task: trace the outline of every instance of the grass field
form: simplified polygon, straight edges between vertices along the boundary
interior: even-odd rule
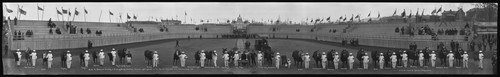
[[[54,55],[53,68],[46,70],[46,66],[42,66],[41,54],[47,50],[36,50],[40,58],[38,58],[36,67],[25,66],[27,65],[23,60],[22,66],[16,67],[13,59],[10,53],[8,58],[3,58],[4,75],[47,74],[94,74],[172,74],[493,74],[491,61],[488,57],[485,61],[485,69],[481,70],[477,68],[477,62],[471,59],[469,61],[470,68],[466,69],[462,68],[437,68],[425,67],[407,68],[387,69],[377,70],[373,68],[373,65],[370,65],[368,70],[357,69],[359,65],[359,61],[355,61],[354,70],[342,69],[333,70],[333,67],[328,69],[321,69],[317,68],[312,60],[311,63],[311,69],[305,69],[293,67],[291,68],[282,68],[285,66],[282,66],[278,69],[270,67],[262,68],[251,67],[239,68],[233,68],[232,63],[230,64],[231,68],[225,68],[209,66],[205,65],[209,68],[198,68],[195,64],[194,55],[195,51],[202,50],[210,50],[214,49],[218,51],[219,57],[217,61],[218,67],[223,65],[222,56],[222,48],[226,48],[230,49],[236,47],[237,39],[180,39],[180,50],[185,51],[188,56],[187,64],[188,68],[181,68],[173,67],[173,51],[176,49],[175,44],[175,39],[171,39],[167,40],[161,40],[146,42],[128,44],[99,47],[95,47],[90,51],[95,51],[102,48],[105,52],[109,52],[113,46],[116,49],[128,48],[133,54],[133,64],[130,66],[118,63],[118,66],[112,66],[107,55],[105,59],[106,61],[104,66],[93,66],[93,62],[91,61],[88,68],[81,68],[78,53],[79,53],[85,50],[83,48],[75,49],[71,49],[73,57],[72,65],[72,69],[62,69],[59,54],[62,52],[67,50],[52,50]],[[347,46],[343,47],[338,43],[325,42],[309,40],[287,39],[268,39],[269,43],[273,50],[279,51],[281,55],[286,55],[290,57],[293,50],[302,50],[311,54],[316,50],[324,51],[326,52],[332,49],[339,51],[345,49],[354,54],[361,48],[363,48],[369,53],[374,50],[385,51],[390,48],[370,47],[365,46],[355,47]],[[146,66],[143,51],[148,50],[158,51],[160,59],[159,66],[154,68]],[[254,39],[242,39],[248,41],[250,41],[254,45]]]

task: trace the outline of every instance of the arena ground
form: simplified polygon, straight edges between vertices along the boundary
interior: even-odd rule
[[[73,57],[72,69],[62,69],[60,61],[60,52],[68,50],[52,50],[54,55],[54,63],[51,69],[46,69],[46,66],[42,66],[42,59],[38,58],[36,67],[27,66],[23,58],[22,66],[16,67],[12,57],[12,53],[8,53],[7,58],[3,56],[3,67],[4,75],[28,75],[47,74],[51,75],[58,74],[68,74],[75,75],[82,74],[87,75],[110,74],[493,74],[490,57],[486,54],[485,69],[481,70],[477,68],[477,61],[470,59],[470,68],[442,68],[443,66],[438,66],[437,68],[425,67],[415,67],[391,69],[374,69],[370,62],[369,69],[365,70],[357,69],[359,65],[359,61],[355,61],[354,70],[342,69],[333,70],[333,66],[328,69],[321,69],[315,66],[314,61],[311,61],[311,69],[305,69],[293,67],[289,68],[281,68],[285,66],[281,66],[279,70],[270,66],[263,68],[252,67],[236,68],[235,69],[231,63],[229,68],[225,68],[209,66],[206,68],[200,68],[195,65],[194,55],[195,51],[203,49],[206,50],[210,50],[215,49],[219,55],[218,66],[222,66],[223,62],[221,56],[222,52],[222,48],[226,48],[230,49],[236,46],[237,39],[169,39],[167,40],[161,40],[137,43],[117,45],[101,47],[95,47],[90,51],[95,51],[103,48],[105,52],[109,52],[112,46],[117,49],[128,48],[133,54],[133,64],[130,66],[118,63],[118,66],[112,66],[107,55],[106,58],[105,66],[93,66],[94,63],[90,62],[90,67],[86,68],[82,68],[79,64],[79,53],[84,51],[84,48],[72,49],[71,50]],[[308,40],[292,39],[268,39],[270,46],[282,55],[286,55],[291,58],[292,51],[301,49],[311,54],[316,50],[324,51],[326,52],[332,49],[339,51],[345,49],[354,54],[361,48],[364,48],[369,55],[372,50],[386,51],[391,48],[372,47],[364,46],[357,47],[347,46],[342,46],[338,43]],[[176,40],[180,40],[180,50],[185,51],[188,56],[187,64],[188,68],[179,68],[172,66],[173,58],[173,52],[176,48],[175,46]],[[153,68],[146,66],[143,52],[146,50],[157,50],[160,57],[159,67]],[[36,50],[40,58],[43,52],[47,52],[47,50]],[[254,39],[242,39],[249,41],[254,45]]]

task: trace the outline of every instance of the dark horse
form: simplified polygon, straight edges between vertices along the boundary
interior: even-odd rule
[[[331,50],[326,54],[327,58],[326,56],[327,60],[327,65],[331,65],[329,64],[333,63],[333,61],[334,57],[333,57],[335,54],[335,50],[333,49]],[[331,67],[329,66],[328,66],[326,67]]]
[[[199,63],[201,56],[200,55],[201,51],[196,51],[194,55],[195,59],[195,64],[198,65],[199,65]]]
[[[117,51],[119,52],[117,52],[120,63],[124,63],[126,59],[126,54],[127,48],[123,48],[123,49]]]
[[[365,53],[366,52],[362,49],[360,49],[357,53],[356,57],[360,63],[361,61],[362,63],[363,58],[362,57]],[[358,67],[363,67],[363,64],[359,64],[360,66]]]
[[[388,63],[392,60],[390,60],[390,56],[392,56],[392,51],[390,50],[386,52],[385,51],[384,58],[384,63],[385,67],[390,66],[388,67],[392,66]]]
[[[376,67],[378,66],[379,58],[380,55],[379,51],[372,51],[371,54],[371,59],[374,61],[372,62],[375,68]]]
[[[174,66],[177,65],[180,59],[179,57],[180,53],[179,49],[176,49],[173,55],[174,62],[173,63]]]
[[[80,65],[84,65],[84,56],[85,52],[81,52],[79,55]]]
[[[412,50],[408,50],[407,54],[408,56],[408,62],[409,66],[413,66],[417,64],[418,62],[418,55],[417,51]]]
[[[458,51],[453,52],[454,54],[455,60],[455,64],[459,66],[461,66],[462,60],[463,58],[460,56],[463,54],[464,50],[463,49],[459,49]]]
[[[301,66],[303,62],[302,55],[303,51],[301,51],[295,50],[294,52],[293,50],[292,56],[294,61],[294,65],[297,65],[297,67]]]
[[[288,59],[286,55],[280,55],[281,57],[281,65],[287,65],[288,64],[287,59]],[[291,66],[286,66],[289,67]]]
[[[449,53],[448,50],[444,47],[442,48],[436,53],[437,55],[437,57],[440,63],[439,65],[446,66],[447,63],[446,58],[448,56],[445,56]]]
[[[273,52],[269,46],[264,46],[264,55],[263,53],[264,62],[262,63],[268,64],[266,65],[272,66],[273,63],[272,62],[274,55],[274,50]]]
[[[154,55],[153,51],[149,50],[145,50],[144,54],[147,65],[147,66],[152,65],[153,53]]]
[[[206,61],[205,59],[205,64],[206,64],[208,65],[206,66],[211,65],[212,59],[213,54],[212,56],[213,52],[213,50],[210,51],[206,51],[205,54]]]
[[[340,60],[342,63],[341,62],[342,67],[348,67],[346,66],[347,64],[347,59],[349,55],[349,52],[347,50],[343,50],[340,54]]]
[[[317,67],[321,67],[321,52],[318,51],[320,50],[315,50],[317,51],[314,51],[312,56],[315,61],[316,68]]]
[[[428,47],[427,47],[423,50],[424,56],[424,61],[423,62],[424,66],[427,65],[430,60],[430,53],[432,53],[432,51],[428,50]]]

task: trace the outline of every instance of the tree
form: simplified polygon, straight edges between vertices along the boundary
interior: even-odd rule
[[[476,3],[478,4],[473,4],[477,7],[472,9],[469,11],[473,11],[475,16],[474,20],[483,21],[497,21],[498,15],[498,4],[496,3]]]

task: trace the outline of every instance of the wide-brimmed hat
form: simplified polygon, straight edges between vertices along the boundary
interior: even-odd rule
[[[85,50],[85,52],[88,52],[88,50]]]
[[[154,51],[154,53],[157,53],[157,51]]]
[[[181,54],[184,54],[186,52],[181,52]]]
[[[69,50],[66,52],[71,52]]]
[[[304,53],[307,55],[308,55],[308,53]]]
[[[50,53],[52,51],[47,51]]]

